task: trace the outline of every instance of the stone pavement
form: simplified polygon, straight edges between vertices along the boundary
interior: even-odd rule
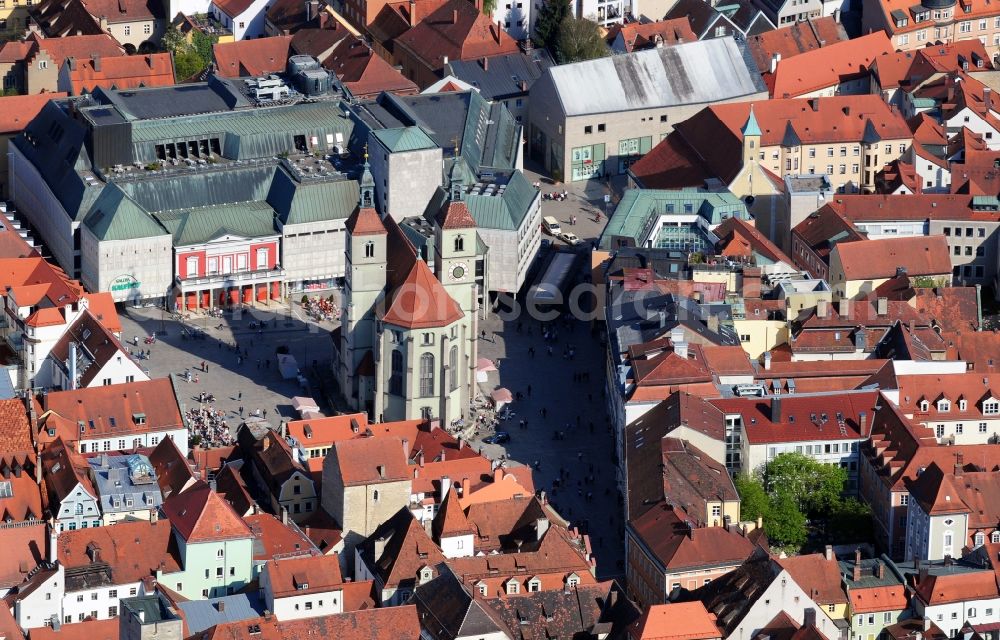
[[[123,342],[131,349],[150,350],[151,358],[138,361],[152,378],[176,374],[182,410],[199,408],[199,393],[214,394],[217,401],[204,405],[225,411],[231,428],[237,427],[240,407],[244,407],[244,416],[257,409],[275,425],[282,419],[297,418],[290,401],[294,395],[310,395],[310,390],[301,388],[296,380],[284,380],[278,372],[275,348],[285,345],[304,373],[314,365],[328,366],[331,350],[328,323],[317,324],[305,318],[296,304],[289,318],[289,308],[274,305],[271,310],[255,309],[249,312],[226,313],[221,319],[195,313],[183,321],[156,308],[130,308],[121,314]],[[203,330],[205,339],[183,338],[182,327]],[[156,344],[145,345],[142,339],[154,331],[158,334]],[[185,382],[184,371],[190,371],[193,381]],[[138,338],[139,346],[133,346],[133,336]],[[330,408],[321,405],[321,410],[328,412]],[[251,323],[257,323],[257,328],[251,329]],[[239,344],[240,356],[234,349]],[[265,321],[268,328],[260,328]]]
[[[580,321],[556,322],[557,340],[545,343],[539,322],[524,315],[519,333],[517,319],[503,323],[495,314],[479,325],[487,331],[487,339],[480,339],[479,356],[500,361],[499,371],[489,373],[488,382],[479,385],[485,396],[499,386],[524,396],[511,404],[514,415],[497,427],[510,433],[512,440],[503,446],[482,444],[481,439],[490,433],[483,433],[471,443],[493,459],[505,453],[508,458],[530,465],[539,464],[534,476],[536,488],[545,491],[560,514],[589,532],[598,562],[598,575],[602,578],[622,575],[624,547],[621,510],[615,483],[613,438],[606,412],[603,389],[605,354],[603,342],[590,332],[589,325]],[[562,354],[570,346],[575,351],[572,360]],[[553,485],[562,473],[568,473],[557,486]],[[528,420],[526,429],[519,427],[522,419]],[[562,439],[554,439],[557,431],[565,433]],[[553,347],[553,355],[548,355],[547,346]]]

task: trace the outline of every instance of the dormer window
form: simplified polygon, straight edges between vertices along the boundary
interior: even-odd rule
[[[942,399],[937,402],[937,410],[940,412],[946,412],[950,411],[951,404],[949,400],[945,399]]]
[[[528,581],[528,588],[529,592],[539,592],[541,589],[541,581],[537,576]]]
[[[967,410],[967,400],[963,398],[958,401],[958,405],[959,411],[963,411],[963,412]]]
[[[507,582],[506,587],[506,593],[509,595],[515,595],[519,594],[519,585],[517,581],[512,579]]]
[[[978,548],[984,544],[985,544],[985,534],[982,532],[977,532],[974,537],[974,547]]]
[[[579,585],[580,579],[578,575],[575,572],[568,575],[566,581],[567,586],[571,587],[575,587]]]
[[[919,403],[919,408],[921,412],[927,412],[929,409],[929,402],[926,400],[921,400]]]
[[[991,535],[991,543],[1000,543],[1000,531],[994,531]]]
[[[907,27],[908,23],[908,18],[901,18],[897,20],[895,24],[897,28]]]
[[[1000,413],[1000,401],[992,398],[983,402],[983,411],[982,411],[984,415],[994,415]]]

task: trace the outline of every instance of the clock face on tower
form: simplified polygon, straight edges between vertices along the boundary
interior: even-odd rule
[[[454,265],[451,271],[451,276],[453,280],[460,280],[465,277],[466,271],[466,265],[462,263]]]

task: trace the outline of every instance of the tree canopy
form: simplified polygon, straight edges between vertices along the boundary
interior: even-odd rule
[[[736,478],[735,485],[741,499],[741,512],[745,519],[763,518],[765,531],[772,544],[799,549],[807,542],[810,520],[824,525],[826,536],[842,540],[865,540],[871,536],[870,509],[855,498],[843,497],[848,475],[846,470],[837,465],[826,465],[800,453],[785,453],[777,456],[754,477],[744,474]]]
[[[161,41],[161,48],[173,54],[175,77],[178,82],[182,82],[201,72],[212,62],[213,46],[218,39],[200,31],[193,31],[190,43],[175,25],[169,25]]]
[[[598,24],[588,19],[567,15],[560,24],[556,45],[556,57],[561,64],[588,60],[608,55],[608,49],[600,33]]]
[[[555,48],[561,22],[570,14],[570,0],[545,0],[538,12],[535,23],[535,32],[534,39],[536,46],[543,47]]]

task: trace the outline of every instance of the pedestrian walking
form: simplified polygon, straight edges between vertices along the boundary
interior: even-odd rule
[[[242,391],[239,391],[238,394],[238,401],[241,401],[242,399]]]
[[[265,408],[263,411],[263,418],[266,419],[267,415],[267,411]]]
[[[238,409],[239,413],[240,416],[242,417],[244,413],[244,408],[241,404]]]

